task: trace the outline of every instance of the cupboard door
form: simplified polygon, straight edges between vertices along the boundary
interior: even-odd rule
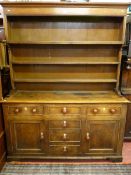
[[[119,128],[120,124],[119,121],[115,120],[90,120],[86,121],[86,127],[85,132],[86,130],[85,137],[85,141],[86,139],[84,150],[85,153],[92,154],[106,154],[106,155],[111,153],[115,153],[117,150],[117,144],[119,137]]]
[[[45,148],[45,144],[44,140],[45,136],[46,135],[44,130],[43,123],[42,121],[12,121],[10,124],[10,135],[12,136],[13,152],[20,153],[43,153]]]

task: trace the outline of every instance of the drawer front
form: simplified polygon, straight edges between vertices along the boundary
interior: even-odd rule
[[[61,146],[55,145],[50,145],[49,150],[49,154],[52,155],[62,156],[63,154],[63,156],[66,155],[80,155],[80,145],[69,145],[71,146],[67,145],[59,145]]]
[[[61,105],[57,106],[59,105],[54,106],[56,105],[51,105],[53,106],[47,106],[46,108],[48,113],[51,114],[55,115],[56,114],[68,115],[69,113],[69,115],[72,114],[80,114],[81,112],[81,108],[77,106],[73,106]]]
[[[53,120],[49,121],[49,128],[81,128],[81,121],[77,120]]]
[[[42,115],[43,113],[43,107],[42,106],[34,105],[19,105],[15,106],[9,106],[9,110],[8,110],[10,115]]]
[[[51,129],[49,132],[49,141],[52,142],[80,142],[81,138],[81,133],[80,131],[82,130],[68,130],[64,129],[66,130],[56,129]]]
[[[89,106],[87,109],[87,115],[94,115],[92,116],[97,115],[120,115],[121,113],[121,107],[119,106],[114,106],[116,105],[112,106],[114,105],[109,106],[99,105],[91,105],[93,106]]]

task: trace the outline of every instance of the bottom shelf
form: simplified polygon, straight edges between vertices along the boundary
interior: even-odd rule
[[[92,91],[111,91],[115,89],[116,87],[116,82],[108,82],[104,83],[106,82],[101,83],[103,82],[96,83],[92,82],[94,83],[89,82],[87,83],[83,82],[85,83],[80,82],[82,83],[69,83],[65,82],[57,83],[59,82],[51,83],[52,82],[48,83],[43,83],[45,82],[41,83],[37,82],[33,83],[29,82],[15,82],[14,85],[15,89],[19,90],[28,91],[58,91],[58,92],[61,91],[67,92],[70,91],[87,91],[85,92]]]

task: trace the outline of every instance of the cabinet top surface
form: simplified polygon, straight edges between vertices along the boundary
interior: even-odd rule
[[[42,92],[34,91],[36,92],[26,91],[17,91],[15,92],[14,92],[8,97],[3,100],[3,103],[75,103],[79,104],[80,103],[127,103],[129,102],[125,97],[119,96],[115,93],[113,92],[98,92],[94,93],[90,92],[85,93],[81,92],[63,92],[59,91],[53,92]]]
[[[57,6],[62,5],[77,5],[92,6],[106,6],[108,9],[108,6],[127,6],[130,4],[128,3],[123,3],[117,2],[119,3],[115,2],[113,3],[111,2],[112,3],[108,2],[104,3],[105,2],[68,2],[64,1],[66,2],[61,1],[57,0],[59,1],[52,1],[54,0],[50,1],[46,0],[44,1],[40,0],[36,1],[38,0],[29,0],[31,1],[22,0],[16,1],[18,0],[0,0],[0,2],[2,5],[17,4],[15,5],[26,4],[31,5],[33,4],[38,5],[36,4],[51,5],[59,5]]]

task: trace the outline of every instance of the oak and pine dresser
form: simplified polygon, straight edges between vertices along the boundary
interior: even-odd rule
[[[7,144],[7,160],[30,160],[53,159],[109,159],[113,161],[122,161],[122,149],[127,107],[128,100],[121,95],[119,82],[120,74],[122,47],[124,40],[126,21],[126,16],[128,4],[112,3],[105,4],[103,3],[80,3],[58,2],[51,3],[43,2],[28,2],[20,1],[12,2],[6,1],[2,3],[4,11],[4,24],[8,49],[10,72],[12,86],[12,90],[9,96],[3,99],[2,103],[3,107]]]

